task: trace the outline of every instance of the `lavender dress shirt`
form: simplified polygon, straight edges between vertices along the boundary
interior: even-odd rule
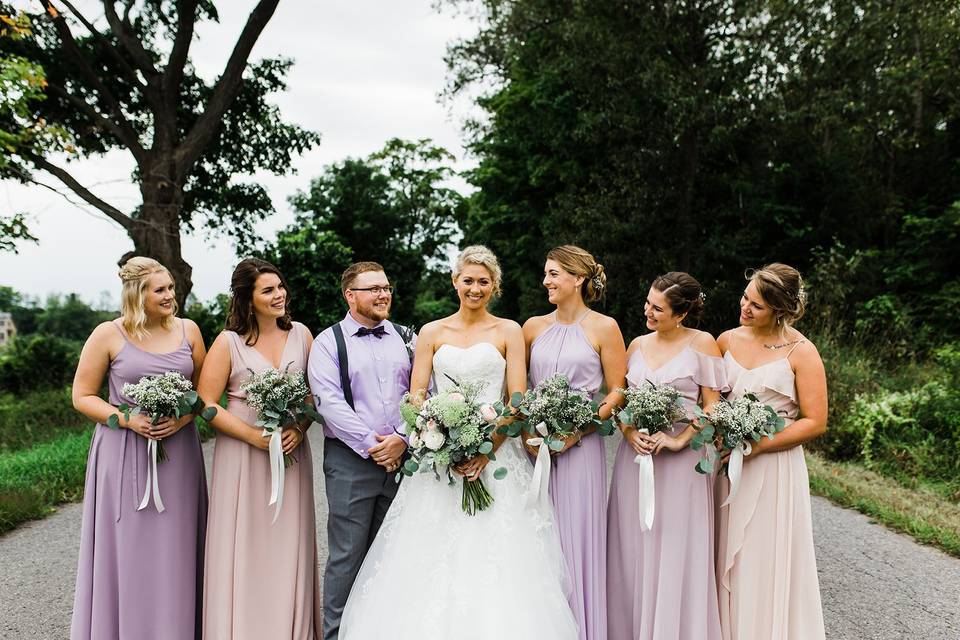
[[[308,362],[308,381],[318,404],[318,411],[325,421],[324,435],[340,440],[364,458],[369,458],[368,450],[378,444],[375,435],[388,435],[400,431],[399,405],[403,395],[409,388],[412,365],[407,347],[390,322],[385,320],[379,324],[386,333],[381,339],[373,335],[357,336],[357,332],[363,326],[348,313],[340,323],[346,344],[350,383],[354,401],[353,410],[345,401],[342,389],[336,341],[331,327],[324,330],[314,340]]]

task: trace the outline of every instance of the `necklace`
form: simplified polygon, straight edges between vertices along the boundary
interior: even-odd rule
[[[802,340],[794,340],[794,341],[778,344],[762,344],[763,347],[770,350],[778,350],[798,343]]]

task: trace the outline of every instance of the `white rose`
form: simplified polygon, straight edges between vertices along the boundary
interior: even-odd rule
[[[480,407],[480,412],[481,416],[486,422],[491,423],[495,421],[498,417],[496,409],[491,405],[489,404],[485,404]]]
[[[465,399],[463,395],[458,392],[454,392],[449,395],[449,400],[456,402],[463,402]]]
[[[436,431],[437,429],[437,424],[435,420],[433,419],[429,419],[431,420],[428,420],[425,426],[427,431]]]
[[[420,436],[416,431],[412,431],[408,436],[409,446],[414,449],[417,449],[421,447],[423,443],[423,441]]]
[[[422,434],[423,442],[429,450],[438,451],[443,445],[445,441],[445,437],[443,433],[437,430],[432,430]]]

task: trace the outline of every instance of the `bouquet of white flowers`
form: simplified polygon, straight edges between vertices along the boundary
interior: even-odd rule
[[[646,384],[621,390],[626,399],[625,408],[618,413],[619,420],[624,424],[632,425],[640,431],[649,435],[661,431],[669,430],[677,422],[685,421],[687,417],[678,391],[669,385],[658,385],[646,380]],[[641,531],[650,530],[653,524],[655,508],[655,483],[653,462],[649,454],[637,454],[633,461],[638,465],[639,483],[639,509],[641,524]]]
[[[601,420],[598,415],[599,403],[592,400],[587,390],[572,388],[568,379],[563,373],[557,373],[543,380],[525,394],[515,393],[511,399],[511,405],[517,412],[519,419],[501,428],[500,432],[512,437],[518,436],[523,431],[534,437],[528,439],[526,443],[539,448],[530,489],[528,493],[528,505],[546,499],[551,466],[550,453],[564,450],[566,439],[595,424],[601,435],[610,435],[614,428],[612,420]]]
[[[785,429],[785,420],[773,408],[760,402],[755,395],[748,393],[732,401],[722,400],[713,407],[709,415],[698,408],[698,432],[691,441],[691,448],[697,450],[704,449],[706,455],[696,464],[696,470],[701,473],[712,473],[721,455],[715,444],[719,444],[721,450],[731,450],[731,457],[726,469],[731,483],[730,494],[722,506],[726,506],[737,492],[744,456],[749,454],[752,450],[751,440],[756,442],[765,436],[772,439],[774,434]]]
[[[455,484],[452,467],[479,455],[485,455],[491,460],[495,460],[491,438],[499,418],[509,413],[501,403],[481,403],[477,398],[482,387],[471,383],[458,383],[454,386],[418,403],[408,393],[403,398],[400,409],[408,437],[410,454],[400,471],[408,477],[418,472],[432,471],[439,481],[441,471],[446,474],[449,484]],[[470,516],[491,506],[493,499],[480,478],[471,482],[464,478],[462,482],[462,510]],[[508,471],[504,466],[494,472],[495,479],[502,479]]]
[[[160,375],[142,377],[136,384],[125,383],[121,392],[136,403],[135,408],[123,402],[118,408],[127,420],[134,414],[145,414],[155,424],[168,417],[179,418],[191,413],[197,413],[202,404],[190,381],[177,371],[170,371]],[[160,495],[156,465],[168,459],[161,440],[147,440],[147,451],[149,460],[147,472],[147,485],[138,510],[145,508],[152,492],[157,510],[161,513],[165,509]],[[107,426],[114,429],[119,428],[119,417],[114,413],[107,419]]]
[[[271,470],[271,497],[268,505],[275,505],[274,523],[282,506],[284,482],[284,469],[291,466],[296,460],[282,450],[282,429],[306,420],[315,421],[320,418],[309,397],[310,393],[302,371],[289,372],[290,362],[283,372],[273,368],[255,372],[240,386],[246,397],[245,402],[258,412],[258,416],[254,426],[263,428],[262,437],[270,437],[269,450]]]

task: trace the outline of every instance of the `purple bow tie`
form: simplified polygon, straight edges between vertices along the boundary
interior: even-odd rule
[[[379,339],[380,339],[384,336],[386,332],[384,326],[378,326],[372,329],[364,327],[359,328],[357,332],[353,335],[361,337],[368,335],[372,335]]]

